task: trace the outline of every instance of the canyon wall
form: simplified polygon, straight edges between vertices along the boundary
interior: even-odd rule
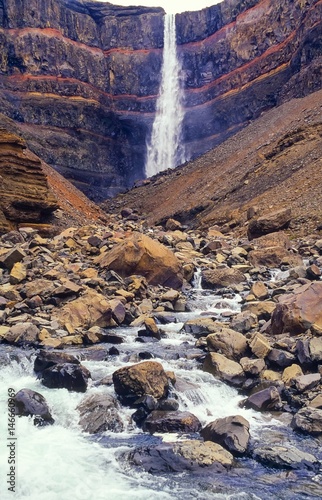
[[[28,147],[94,198],[101,199],[118,191],[144,176],[145,144],[152,125],[160,80],[163,39],[163,8],[119,7],[111,4],[78,0],[0,0],[0,111],[15,121],[20,135],[27,141]],[[184,138],[189,157],[194,157],[218,144],[268,109],[294,97],[300,97],[321,88],[322,35],[322,0],[225,0],[224,2],[198,12],[177,15],[177,34],[180,56],[183,62],[186,97],[186,116],[184,124]]]

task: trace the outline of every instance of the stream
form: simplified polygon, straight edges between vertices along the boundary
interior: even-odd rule
[[[307,470],[291,470],[267,468],[248,456],[236,460],[236,466],[224,473],[209,472],[206,467],[201,473],[173,473],[152,475],[131,466],[124,458],[124,454],[135,446],[171,441],[182,438],[174,434],[148,435],[131,423],[130,417],[134,410],[122,406],[121,415],[125,425],[124,433],[105,432],[94,436],[83,433],[78,424],[79,415],[76,408],[85,395],[63,389],[49,389],[42,385],[33,372],[33,362],[37,350],[24,350],[2,344],[0,350],[0,495],[3,500],[15,498],[21,500],[100,500],[237,499],[284,499],[322,499],[322,474]],[[177,393],[180,410],[186,410],[196,415],[203,426],[219,417],[242,415],[250,422],[251,444],[262,443],[293,445],[313,454],[321,461],[322,455],[320,443],[317,439],[295,433],[290,427],[290,416],[286,414],[259,413],[249,409],[240,408],[239,404],[245,397],[229,386],[201,370],[196,358],[195,338],[189,334],[180,332],[184,321],[202,314],[211,314],[221,320],[232,311],[240,310],[240,296],[222,297],[201,288],[197,277],[189,300],[191,313],[175,313],[175,321],[161,326],[167,336],[159,341],[142,344],[136,341],[138,328],[120,328],[117,332],[127,340],[118,347],[120,355],[108,355],[105,360],[91,360],[88,353],[104,349],[107,353],[111,345],[100,344],[94,348],[82,349],[71,348],[67,351],[81,357],[83,365],[90,370],[93,380],[86,394],[98,392],[114,394],[113,385],[96,385],[97,381],[112,374],[118,368],[136,363],[140,360],[138,354],[147,351],[168,370],[174,371],[177,377],[193,384],[190,389]],[[16,418],[16,493],[8,491],[6,482],[9,469],[8,460],[8,409],[7,404],[9,387],[16,392],[25,387],[41,393],[46,398],[56,423],[52,426],[35,427],[31,418],[24,417]]]

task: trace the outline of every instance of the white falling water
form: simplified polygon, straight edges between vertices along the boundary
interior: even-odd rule
[[[166,14],[164,21],[164,44],[161,85],[160,90],[160,95],[157,102],[156,116],[153,125],[150,141],[147,145],[146,177],[151,177],[159,172],[169,168],[173,168],[185,161],[184,154],[184,150],[181,139],[182,125],[184,114],[183,103],[183,92],[180,81],[181,67],[177,54],[175,16],[174,14]]]

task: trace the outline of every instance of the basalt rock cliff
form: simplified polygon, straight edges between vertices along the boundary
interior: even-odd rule
[[[86,193],[98,198],[113,194],[144,176],[146,142],[153,120],[160,81],[163,39],[163,12],[162,8],[124,7],[82,0],[0,0],[0,104],[2,112],[15,121],[19,134],[25,138],[29,148],[67,177],[73,179]],[[208,150],[239,130],[264,111],[292,98],[303,96],[321,87],[322,37],[322,0],[226,0],[222,3],[198,12],[179,14],[176,19],[179,54],[182,59],[186,92],[184,138],[188,157],[194,157]]]

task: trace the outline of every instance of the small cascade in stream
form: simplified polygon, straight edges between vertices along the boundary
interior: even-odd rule
[[[146,172],[146,177],[151,177],[159,172],[169,168],[174,168],[185,161],[184,153],[184,149],[181,138],[184,111],[182,103],[183,99],[183,93],[180,80],[181,68],[180,62],[177,55],[175,14],[166,14],[164,21],[164,45],[160,93],[157,103],[156,114],[152,129],[151,138],[147,145]]]

